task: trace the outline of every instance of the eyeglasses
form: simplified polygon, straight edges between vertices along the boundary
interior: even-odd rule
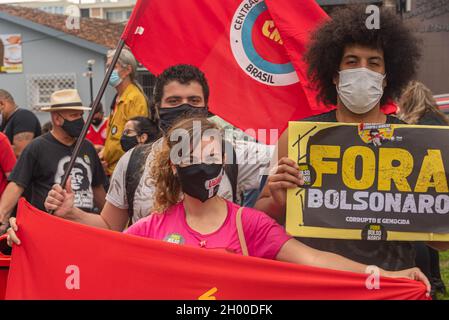
[[[138,135],[137,131],[133,129],[125,129],[123,132],[124,135],[128,136],[133,133],[135,133],[135,135]]]

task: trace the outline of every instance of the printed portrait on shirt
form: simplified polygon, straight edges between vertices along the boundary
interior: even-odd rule
[[[92,181],[92,170],[89,164],[91,160],[86,156],[83,157],[85,158],[77,157],[75,164],[71,172],[70,179],[71,177],[71,186],[75,196],[74,202],[74,206],[80,208],[94,208],[93,193],[91,185]],[[55,176],[55,183],[60,184],[65,171],[71,158],[67,156],[61,159],[58,164],[57,169]]]

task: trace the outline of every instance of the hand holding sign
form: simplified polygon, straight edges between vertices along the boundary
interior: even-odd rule
[[[286,157],[282,157],[278,163],[275,173],[268,177],[267,184],[273,198],[277,204],[281,207],[285,207],[286,201],[286,190],[290,188],[295,188],[304,184],[303,176],[301,174],[298,166],[296,162]]]
[[[447,149],[447,128],[404,125],[400,124],[345,124],[304,122],[298,123],[291,122],[289,128],[289,157],[304,162],[299,164],[299,169],[303,174],[302,179],[307,185],[287,193],[287,231],[295,236],[366,240],[402,240],[441,241],[449,239],[449,155]]]

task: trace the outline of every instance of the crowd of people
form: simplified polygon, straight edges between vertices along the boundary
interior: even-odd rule
[[[136,81],[137,62],[130,51],[123,49],[109,81],[117,93],[111,115],[106,120],[102,105],[96,111],[86,139],[82,145],[66,186],[61,186],[62,178],[84,124],[83,115],[91,107],[85,107],[76,90],[61,90],[52,94],[50,106],[41,110],[50,113],[51,123],[42,135],[39,122],[32,112],[18,107],[7,90],[0,90],[0,213],[1,233],[8,232],[8,243],[21,245],[16,233],[20,227],[13,216],[19,197],[24,196],[35,207],[59,217],[95,227],[191,246],[315,266],[364,273],[368,265],[377,265],[384,276],[412,278],[423,281],[434,290],[445,291],[439,272],[438,250],[448,250],[449,242],[414,243],[409,241],[376,241],[305,238],[293,238],[285,232],[286,190],[304,185],[304,181],[296,161],[287,157],[287,131],[281,135],[276,149],[240,135],[238,139],[227,141],[222,134],[212,139],[208,135],[209,129],[220,132],[222,123],[208,108],[210,90],[206,74],[194,66],[182,64],[167,67],[158,78],[150,101]],[[328,112],[300,121],[357,123],[449,125],[449,119],[439,111],[429,89],[414,79],[420,55],[416,39],[393,13],[382,10],[382,29],[366,29],[364,7],[352,6],[338,11],[313,34],[305,59],[309,67],[309,76],[318,93],[318,100],[329,106],[337,106]],[[186,157],[190,161],[175,163],[171,155],[178,153],[176,134],[180,129],[190,133]],[[386,114],[381,106],[396,100],[399,106],[397,114]],[[268,176],[263,174],[275,155],[276,166]],[[200,124],[200,140],[194,138],[195,122]],[[110,52],[107,64],[111,63],[114,52]]]

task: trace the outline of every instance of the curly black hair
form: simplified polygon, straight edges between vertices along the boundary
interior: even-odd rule
[[[194,81],[198,82],[202,87],[206,106],[209,98],[209,88],[208,83],[205,76],[203,72],[196,67],[192,65],[182,64],[172,66],[164,70],[158,77],[154,89],[153,96],[154,100],[154,104],[160,106],[163,94],[163,90],[166,85],[172,81],[176,81],[182,84],[188,84]]]
[[[387,84],[381,102],[383,104],[390,99],[395,99],[399,97],[403,89],[415,75],[420,56],[421,56],[418,41],[411,32],[402,22],[392,9],[381,8],[380,15],[380,29],[368,29],[365,22],[369,16],[366,12],[366,5],[350,5],[332,12],[331,19],[318,28],[311,37],[311,41],[304,58],[308,66],[308,74],[312,87],[318,91],[317,99],[327,105],[337,105],[337,93],[333,78],[338,73],[345,47],[352,45],[359,45],[383,51],[385,64]]]

